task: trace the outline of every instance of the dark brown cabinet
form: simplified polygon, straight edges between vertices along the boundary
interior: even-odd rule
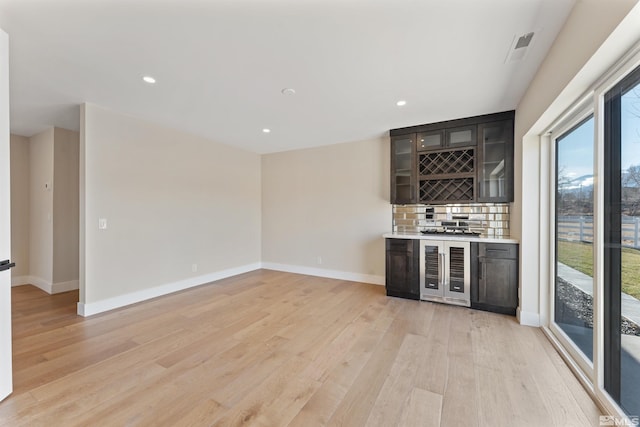
[[[424,132],[417,134],[417,150],[420,151],[439,149],[443,148],[445,144],[444,130],[434,130],[436,131]]]
[[[513,201],[513,120],[505,120],[500,122],[485,123],[478,125],[479,142],[478,153],[478,202],[508,202]]]
[[[475,146],[477,141],[476,134],[476,125],[468,125],[459,127],[446,129],[445,133],[446,135],[446,146],[452,148]]]
[[[390,196],[392,204],[412,204],[417,203],[416,182],[416,168],[417,164],[416,159],[415,134],[403,135],[391,138],[391,183]]]
[[[478,243],[474,242],[471,246],[471,307],[477,309],[512,315],[515,315],[518,304],[518,244],[490,243]]]
[[[476,124],[452,128],[437,128],[433,130],[422,132],[416,134],[417,146],[417,151],[439,150],[445,148],[455,148],[475,146],[477,142],[476,134],[477,130]]]
[[[505,112],[391,130],[391,203],[396,204],[427,203],[432,204],[482,202],[500,203],[513,201],[513,133],[515,112]],[[412,158],[411,168],[407,168],[404,160]],[[407,146],[412,140],[414,145],[411,149]]]
[[[386,252],[385,280],[386,294],[390,296],[419,300],[420,297],[419,282],[419,240],[411,239],[393,239],[385,238]]]

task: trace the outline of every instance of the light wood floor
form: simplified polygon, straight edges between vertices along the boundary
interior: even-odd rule
[[[265,270],[261,270],[89,318],[75,317],[76,292],[50,296],[31,286],[13,287],[14,375],[15,393],[0,404],[0,425],[21,426],[202,426],[221,425],[308,426],[326,425],[355,426],[598,426],[599,411],[540,330],[518,325],[514,318],[462,308],[386,297],[383,287]]]

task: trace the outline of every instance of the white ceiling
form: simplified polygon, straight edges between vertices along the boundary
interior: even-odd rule
[[[230,0],[222,1],[160,0],[3,0],[0,6],[0,27],[10,35],[10,72],[11,132],[29,137],[51,126],[79,129],[79,104],[88,102],[259,153],[272,152],[380,137],[393,128],[514,109],[576,1],[572,0]],[[519,62],[504,63],[515,36],[536,31],[526,58]],[[154,86],[142,82],[144,74],[158,79]],[[282,88],[295,88],[295,96],[281,95]],[[395,105],[401,98],[408,102],[403,108]],[[270,128],[272,133],[264,134],[262,128]]]

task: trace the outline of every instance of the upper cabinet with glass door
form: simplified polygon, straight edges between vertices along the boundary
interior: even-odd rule
[[[423,132],[417,134],[417,151],[438,150],[445,148],[454,148],[475,146],[477,142],[476,133],[476,124],[470,126],[466,126],[448,129],[442,129]]]
[[[513,120],[505,120],[497,122],[478,124],[479,139],[478,156],[478,202],[513,202]]]
[[[416,170],[417,166],[416,162],[415,145],[415,134],[411,134],[391,138],[391,204],[412,204],[417,202],[416,187],[417,181]]]
[[[447,147],[453,148],[462,147],[475,146],[477,141],[476,134],[476,127],[477,126],[473,125],[458,127],[446,130],[446,141]]]
[[[431,150],[439,149],[444,147],[445,143],[444,134],[444,130],[436,130],[432,131],[424,132],[417,134],[417,147],[418,151]]]

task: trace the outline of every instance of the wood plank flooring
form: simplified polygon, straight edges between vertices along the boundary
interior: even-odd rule
[[[0,425],[27,426],[455,426],[597,426],[600,412],[539,329],[519,326],[514,318],[457,307],[385,297],[384,287],[266,270],[260,270],[89,318],[76,317],[77,291],[50,296],[32,286],[13,287],[14,394],[0,404]]]

